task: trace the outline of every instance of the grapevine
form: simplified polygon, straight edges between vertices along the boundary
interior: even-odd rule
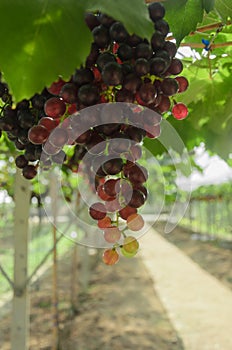
[[[55,164],[62,164],[72,171],[87,175],[92,189],[100,199],[89,207],[89,214],[93,221],[102,231],[105,241],[113,246],[103,253],[104,264],[113,265],[119,260],[119,252],[126,257],[133,257],[139,249],[138,240],[132,236],[132,232],[137,232],[143,229],[145,223],[138,211],[146,202],[148,194],[146,187],[149,172],[138,162],[142,155],[142,144],[144,137],[155,138],[160,135],[160,124],[162,120],[162,114],[170,110],[176,119],[185,119],[188,114],[187,107],[181,103],[176,104],[173,96],[186,90],[188,86],[187,78],[178,75],[183,71],[182,61],[175,57],[177,50],[176,44],[166,39],[170,29],[164,18],[165,10],[162,4],[156,2],[148,5],[149,16],[154,25],[154,33],[150,39],[142,38],[135,34],[130,35],[122,23],[103,13],[86,13],[85,21],[92,33],[93,40],[90,51],[84,65],[76,69],[67,82],[61,77],[49,87],[45,87],[41,93],[37,93],[29,100],[25,99],[14,105],[7,84],[1,80],[0,85],[0,97],[2,101],[0,124],[0,132],[4,131],[20,153],[15,159],[16,166],[21,169],[24,177],[29,180],[35,178],[39,168],[46,169]],[[64,151],[65,144],[73,148],[73,156],[67,156]]]

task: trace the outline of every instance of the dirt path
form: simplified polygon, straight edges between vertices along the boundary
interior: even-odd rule
[[[74,317],[70,310],[70,256],[68,256],[59,263],[59,287],[60,309],[61,347],[62,350],[138,350],[183,350],[182,344],[172,326],[162,305],[153,288],[153,283],[140,258],[129,259],[123,258],[115,267],[108,267],[101,263],[97,264],[91,278],[90,284],[87,294],[80,294],[78,300],[78,314]],[[38,290],[34,290],[31,300],[31,325],[30,350],[50,350],[52,342],[51,288],[51,271],[49,270],[43,277],[37,286]],[[9,317],[1,321],[0,350],[10,350],[9,339]]]
[[[231,327],[232,323],[232,293],[230,289],[223,285],[214,277],[194,262],[175,246],[171,244],[158,233],[151,229],[142,240],[142,249],[141,253],[144,261],[155,283],[155,288],[167,311],[172,322],[183,342],[186,350],[228,350],[232,349]]]

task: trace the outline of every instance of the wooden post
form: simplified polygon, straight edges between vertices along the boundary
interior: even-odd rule
[[[57,237],[57,203],[58,199],[57,192],[57,178],[54,178],[52,173],[51,175],[50,184],[50,190],[51,202],[53,222],[52,224],[53,244],[53,256],[52,279],[52,307],[53,327],[52,331],[53,337],[52,350],[57,350],[59,342],[59,321],[58,298],[58,277],[57,254],[57,243],[56,245]]]
[[[12,317],[11,340],[11,349],[14,350],[20,350],[18,349],[27,350],[28,348],[29,324],[29,300],[27,283],[28,265],[28,252],[29,230],[30,199],[30,182],[22,177],[21,171],[17,169],[15,180],[15,186],[14,197],[15,201],[14,224],[14,287],[13,306]]]

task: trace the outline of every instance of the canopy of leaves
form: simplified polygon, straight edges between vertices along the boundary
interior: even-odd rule
[[[146,5],[144,0],[79,0],[60,0],[56,1],[36,0],[32,2],[28,0],[14,2],[14,7],[8,0],[1,0],[0,5],[0,27],[1,37],[0,68],[14,96],[15,101],[30,97],[62,76],[66,79],[73,73],[74,69],[84,63],[89,51],[92,37],[84,21],[84,12],[91,10],[101,10],[123,22],[130,33],[136,32],[139,36],[150,38],[153,26],[149,19]],[[231,0],[167,0],[163,2],[166,8],[166,19],[169,23],[172,32],[178,43],[193,48],[189,57],[184,51],[182,56],[185,68],[183,74],[190,80],[190,86],[186,93],[180,94],[179,99],[188,105],[190,111],[189,116],[184,122],[176,121],[170,116],[168,120],[180,136],[185,146],[190,149],[204,141],[209,149],[217,153],[225,159],[231,151],[230,144],[232,125],[232,96],[230,79],[232,68],[231,51],[232,33],[232,25],[225,25],[221,32],[216,35],[217,25],[213,28],[189,35],[199,26],[225,22],[232,18],[232,5]],[[150,149],[154,155],[162,153],[166,148],[160,141],[146,140],[146,147]],[[204,46],[201,42],[202,39],[213,40],[216,45],[206,58],[202,53]],[[174,146],[174,150],[181,152],[178,148]]]

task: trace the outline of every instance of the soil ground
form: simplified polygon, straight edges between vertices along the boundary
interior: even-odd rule
[[[171,323],[162,304],[153,287],[153,283],[144,265],[140,256],[130,260],[125,258],[113,267],[106,267],[96,256],[92,258],[89,286],[84,294],[78,282],[77,289],[77,301],[75,312],[70,308],[71,267],[72,258],[69,254],[59,262],[59,271],[58,290],[59,298],[60,350],[119,350],[123,349],[148,350],[183,350],[183,345]],[[215,241],[207,242],[191,239],[192,233],[186,229],[176,228],[172,233],[163,237],[176,245],[203,268],[220,280],[224,284],[232,288],[232,259],[231,250],[223,247]],[[52,335],[54,330],[51,311],[52,303],[52,271],[49,269],[33,287],[31,296],[30,335],[30,350],[52,350]],[[0,350],[10,350],[10,315],[1,318],[0,335]],[[155,224],[155,229],[161,233],[163,232],[163,223]]]

